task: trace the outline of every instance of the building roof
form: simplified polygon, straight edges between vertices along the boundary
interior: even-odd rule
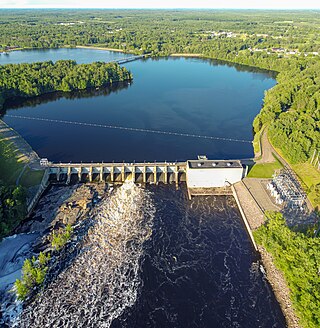
[[[205,169],[224,168],[242,168],[242,163],[238,160],[189,160],[187,161],[188,165],[188,169]]]

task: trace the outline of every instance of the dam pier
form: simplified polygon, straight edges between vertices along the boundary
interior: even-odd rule
[[[242,180],[247,175],[247,166],[239,160],[209,160],[204,156],[199,156],[198,160],[188,160],[185,162],[152,162],[136,163],[53,163],[49,162],[45,159],[41,160],[40,164],[46,167],[46,173],[49,183],[61,183],[94,182],[118,184],[122,184],[127,180],[140,184],[153,184],[162,183],[167,184],[174,183],[177,185],[184,181],[187,185],[189,196],[200,194],[221,194],[230,189],[231,185]]]

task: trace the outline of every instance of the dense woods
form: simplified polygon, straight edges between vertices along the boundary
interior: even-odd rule
[[[283,272],[291,292],[291,299],[304,327],[315,328],[320,326],[320,238],[314,236],[314,229],[310,229],[305,233],[292,231],[286,224],[283,216],[279,213],[269,213],[267,223],[256,231],[254,235],[257,242],[265,247],[273,256],[274,261],[277,267]]]
[[[52,61],[27,64],[10,64],[0,66],[0,106],[8,99],[14,97],[31,97],[55,91],[64,91],[81,90],[94,87],[104,86],[113,82],[129,80],[132,78],[131,73],[124,68],[115,63],[108,64],[100,62],[89,64],[78,64],[74,61],[70,60],[61,60],[54,63]]]
[[[0,182],[0,240],[11,232],[14,227],[23,219],[26,214],[26,203],[25,205],[26,195],[25,190],[20,186],[6,186]]]

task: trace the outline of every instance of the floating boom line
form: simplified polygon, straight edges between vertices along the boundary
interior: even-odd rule
[[[156,130],[140,128],[128,127],[112,125],[105,124],[91,123],[72,121],[52,119],[47,118],[35,117],[24,116],[12,115],[6,115],[6,117],[13,118],[40,121],[73,125],[93,127],[102,128],[122,130],[138,132],[150,133],[157,134],[177,136],[204,139],[215,140],[233,142],[252,143],[252,141],[242,139],[238,139],[221,137],[210,136],[176,132],[168,131]]]

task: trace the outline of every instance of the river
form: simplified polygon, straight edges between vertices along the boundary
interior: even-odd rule
[[[188,201],[183,184],[178,191],[172,186],[150,186],[146,189],[127,185],[116,189],[105,197],[90,217],[92,227],[84,242],[78,242],[78,257],[67,259],[64,272],[51,273],[50,286],[22,313],[20,327],[69,326],[126,328],[163,327],[204,327],[285,327],[285,321],[271,288],[261,270],[260,263],[243,226],[240,214],[232,197],[197,197]],[[251,143],[226,141],[85,126],[16,118],[12,115],[53,120],[64,120],[217,137],[252,140],[252,121],[262,105],[263,92],[275,84],[274,74],[209,60],[190,58],[163,58],[136,61],[125,65],[134,73],[133,84],[122,84],[102,89],[68,94],[53,94],[26,101],[16,100],[7,105],[3,119],[18,131],[41,156],[56,161],[118,161],[169,160],[194,158],[197,154],[206,154],[212,158],[243,158],[253,156]],[[37,235],[48,230],[36,223],[52,220],[57,209],[49,200],[62,203],[68,198],[61,187],[51,187],[31,218],[39,228],[33,234],[27,233],[5,239],[0,246],[4,252],[12,248],[16,253],[0,258],[1,278],[4,283],[17,276],[23,259],[31,253],[30,245]],[[61,59],[66,58],[86,62],[108,58],[109,53],[84,49],[62,49],[46,51],[14,52],[0,58],[0,63]],[[111,52],[110,59],[123,58],[123,54]],[[22,226],[21,231],[32,232]],[[9,311],[15,308],[10,302]]]
[[[196,197],[188,201],[183,185],[179,191],[173,186],[166,185],[152,186],[144,189],[127,182],[123,186],[118,187],[99,203],[91,216],[82,222],[83,227],[90,226],[87,237],[71,244],[63,256],[65,265],[56,272],[51,269],[49,283],[34,302],[28,305],[23,313],[19,324],[19,328],[52,327],[69,327],[154,328],[233,327],[256,328],[285,327],[285,321],[279,306],[265,277],[261,270],[259,259],[248,238],[235,202],[232,197]],[[76,228],[80,231],[87,230],[83,228]]]

